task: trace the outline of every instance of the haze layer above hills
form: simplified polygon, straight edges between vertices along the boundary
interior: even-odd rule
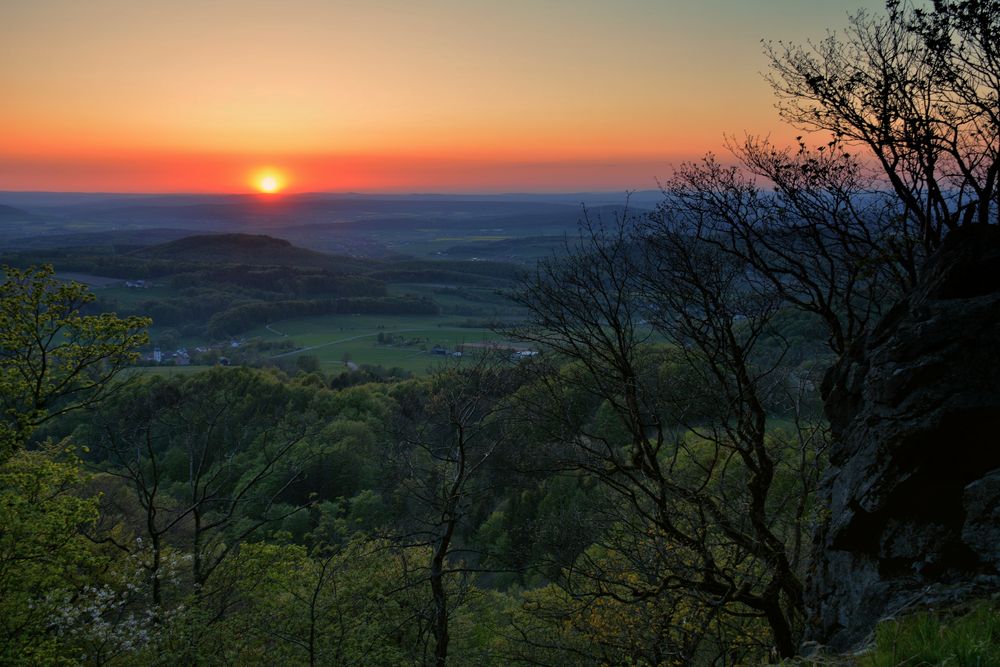
[[[612,219],[627,203],[634,208],[652,208],[660,198],[658,191],[628,195],[621,193],[525,194],[499,195],[346,195],[302,194],[268,198],[255,195],[129,195],[58,193],[0,193],[0,244],[9,249],[28,249],[91,246],[142,246],[168,242],[196,234],[219,233],[265,234],[289,240],[309,250],[366,257],[435,256],[443,258],[530,261],[559,247],[567,235],[573,236],[582,217]]]

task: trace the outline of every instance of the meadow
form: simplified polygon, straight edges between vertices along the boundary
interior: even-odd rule
[[[306,354],[316,356],[324,373],[336,372],[347,367],[347,361],[359,365],[380,365],[388,368],[395,367],[418,374],[423,374],[448,361],[454,362],[454,356],[432,353],[435,347],[444,348],[449,354],[464,344],[499,340],[490,329],[460,326],[464,320],[457,317],[427,316],[385,316],[333,315],[290,319],[259,327],[249,332],[248,337],[266,341],[276,341],[290,337],[298,348],[294,351],[279,353],[273,358],[291,358]],[[390,341],[379,343],[380,333],[384,341]]]

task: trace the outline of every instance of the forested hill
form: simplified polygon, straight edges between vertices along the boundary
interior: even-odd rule
[[[514,287],[519,268],[511,264],[485,261],[429,260],[404,257],[377,260],[327,254],[299,247],[287,240],[264,235],[218,234],[191,236],[152,246],[116,246],[26,250],[0,254],[0,264],[18,267],[49,265],[67,277],[94,281],[113,288],[102,289],[93,308],[103,312],[152,317],[156,326],[172,330],[165,338],[173,341],[175,329],[193,346],[238,335],[263,324],[289,318],[365,314],[434,317],[443,310],[430,294],[440,293],[455,315],[455,297],[464,303],[462,315],[495,318],[497,309],[483,305],[482,299],[503,304],[496,290]]]
[[[25,250],[0,254],[0,262],[14,266],[51,264],[61,271],[71,271],[123,279],[153,279],[185,273],[209,271],[216,272],[225,267],[253,267],[257,272],[263,267],[282,267],[292,271],[305,270],[368,278],[387,283],[406,282],[501,286],[512,284],[519,272],[518,267],[509,263],[488,261],[415,259],[410,257],[374,259],[322,253],[297,246],[287,240],[266,235],[228,233],[189,236],[153,246],[102,246]]]
[[[342,267],[348,258],[337,257],[299,247],[286,240],[266,235],[236,234],[209,234],[188,236],[174,241],[135,250],[132,255],[143,258],[188,262],[210,262],[215,263],[314,267],[330,268],[335,265]]]
[[[0,204],[0,221],[17,220],[29,220],[35,217],[33,214],[18,208],[6,205]]]

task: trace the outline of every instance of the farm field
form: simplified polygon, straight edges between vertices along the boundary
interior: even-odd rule
[[[488,341],[500,341],[499,337],[489,329],[459,326],[464,322],[460,317],[367,316],[333,315],[320,317],[298,318],[281,321],[248,332],[248,337],[269,341],[291,338],[299,349],[275,355],[276,359],[307,354],[315,356],[324,372],[335,372],[345,367],[348,361],[360,365],[367,364],[401,368],[419,375],[447,360],[453,361],[455,357],[431,353],[436,346],[451,352],[463,344],[481,344]],[[385,342],[379,343],[379,333]]]
[[[318,367],[329,375],[368,364],[422,374],[446,361],[461,364],[463,346],[509,345],[491,330],[499,322],[517,321],[525,313],[508,295],[517,288],[519,270],[511,263],[431,262],[405,257],[368,262],[324,255],[266,235],[226,234],[193,236],[117,254],[100,249],[56,250],[49,258],[43,251],[14,254],[12,260],[22,263],[51,263],[59,265],[61,279],[80,280],[92,286],[97,300],[95,308],[123,316],[138,315],[152,318],[148,344],[141,351],[143,372],[182,373],[219,363],[256,365],[274,363],[290,371]],[[505,242],[512,238],[498,228],[477,225],[470,229],[415,229],[437,244]],[[102,269],[118,276],[154,276],[139,287],[123,279],[100,275]],[[419,236],[403,236],[398,242],[420,241]],[[336,299],[345,299],[344,307],[330,307]],[[170,273],[175,263],[180,273]]]
[[[180,292],[166,284],[167,280],[162,280],[152,283],[152,287],[140,288],[128,288],[123,286],[124,280],[118,280],[109,286],[99,288],[95,290],[95,296],[107,299],[112,299],[122,307],[134,307],[141,303],[153,300],[170,298],[179,296]]]
[[[206,370],[210,366],[201,366],[195,365],[183,366],[166,365],[162,366],[156,366],[136,367],[130,371],[137,375],[157,375],[166,377],[168,376],[192,374]]]

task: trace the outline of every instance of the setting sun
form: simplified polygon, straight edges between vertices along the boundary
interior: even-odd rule
[[[254,179],[254,185],[260,193],[271,194],[276,193],[283,189],[285,185],[285,180],[280,174],[270,171],[258,173]]]

